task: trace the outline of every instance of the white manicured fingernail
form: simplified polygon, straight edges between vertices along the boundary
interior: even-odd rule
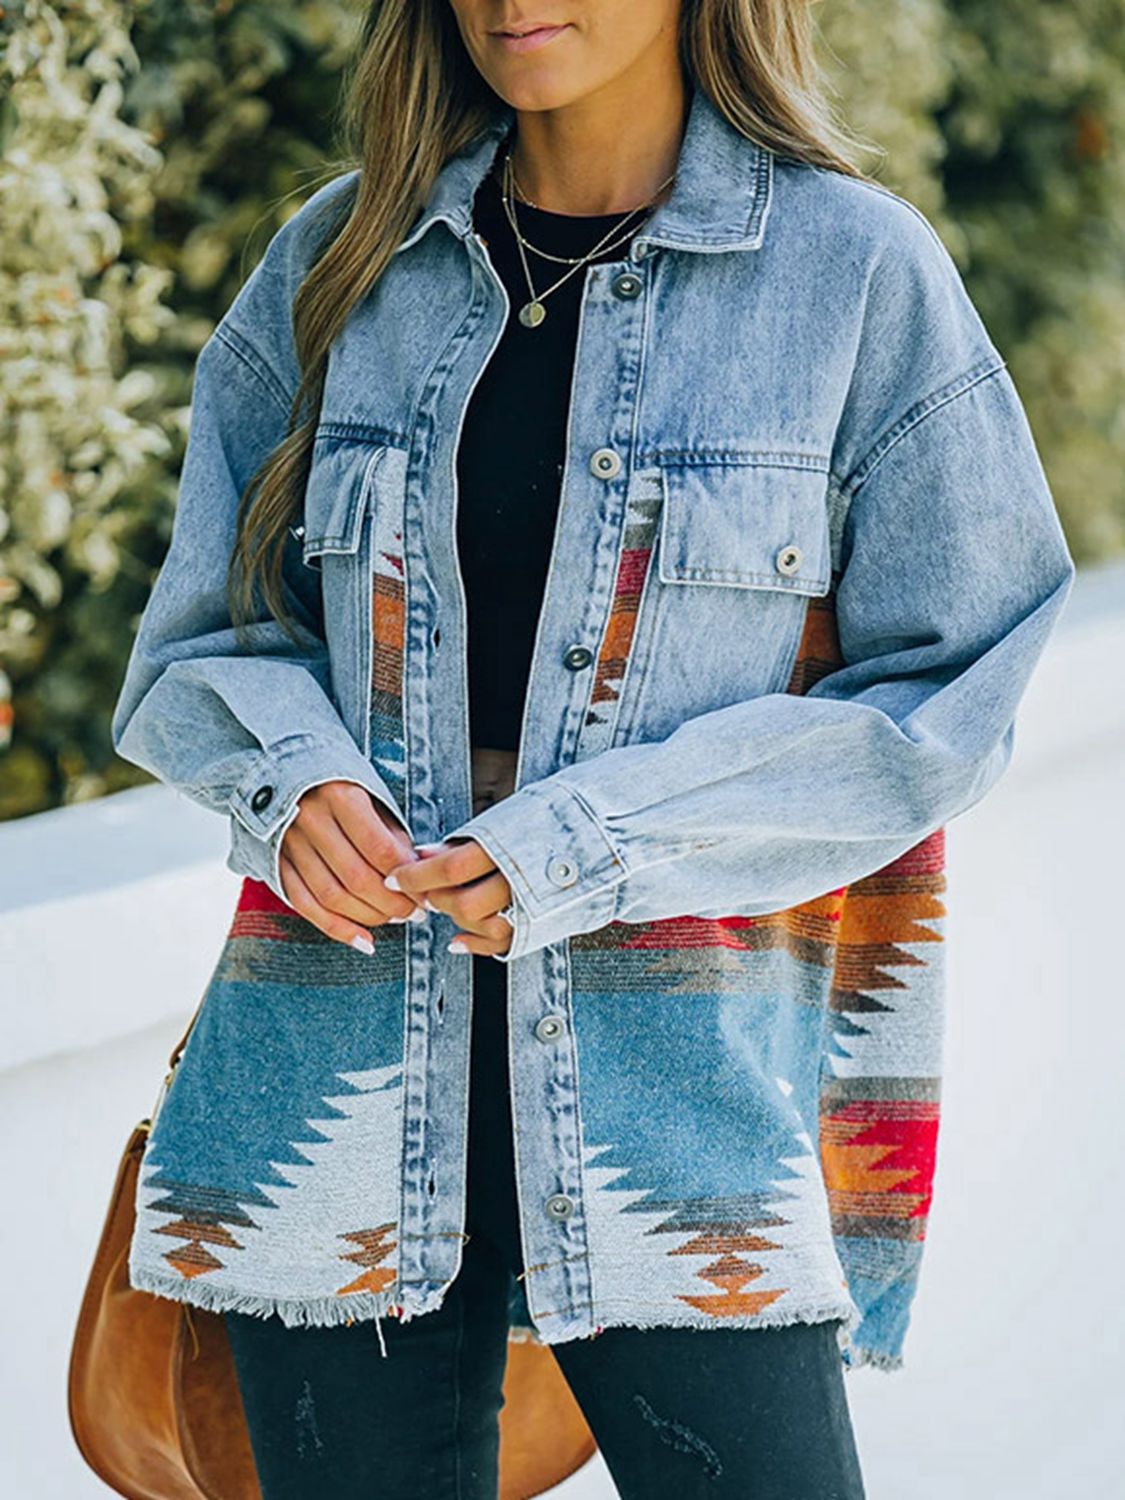
[[[451,940],[446,950],[452,953],[462,954],[469,952],[465,942],[458,937]]]
[[[374,942],[368,937],[361,935],[356,935],[350,941],[350,945],[360,950],[369,956],[373,954],[375,950]]]
[[[426,909],[422,907],[416,907],[405,920],[414,923],[425,920],[428,914]]]
[[[437,914],[440,910],[434,906],[430,901],[429,898],[424,898],[424,906],[426,911]]]
[[[401,888],[400,884],[394,875],[387,875],[384,879],[385,888],[396,892],[400,892]]]

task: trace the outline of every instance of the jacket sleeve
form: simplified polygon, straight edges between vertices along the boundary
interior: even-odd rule
[[[189,433],[170,545],[143,613],[112,720],[112,740],[120,754],[205,807],[230,817],[229,870],[265,882],[281,900],[280,845],[305,790],[334,778],[359,783],[402,821],[391,791],[356,744],[334,706],[316,570],[304,567],[296,540],[290,534],[285,559],[286,590],[306,644],[297,645],[266,612],[249,627],[254,647],[249,653],[236,640],[225,596],[227,566],[236,535],[236,510],[243,487],[266,455],[285,434],[290,399],[275,366],[231,322],[223,321],[204,347],[196,363]],[[259,278],[250,295],[261,297],[265,286]]]
[[[677,915],[761,915],[804,902],[875,871],[983,797],[1012,755],[1016,707],[1073,583],[1074,570],[1022,404],[1002,360],[981,372],[977,364],[880,425],[880,436],[848,470],[835,606],[843,666],[822,677],[804,694],[770,693],[685,720],[664,740],[617,746],[528,784],[446,835],[477,838],[507,878],[513,890],[515,925],[506,961],[611,921],[642,922]]]

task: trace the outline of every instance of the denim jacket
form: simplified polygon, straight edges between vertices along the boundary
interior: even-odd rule
[[[940,240],[922,212],[887,189],[781,157],[735,131],[697,89],[672,190],[615,261],[585,269],[557,528],[533,656],[513,793],[472,816],[464,598],[455,555],[455,452],[466,405],[511,309],[471,218],[472,197],[513,118],[510,109],[443,168],[422,211],[332,349],[303,508],[286,541],[286,576],[309,638],[300,649],[267,616],[248,655],[236,642],[223,597],[239,492],[281,436],[299,378],[289,308],[327,222],[356,185],[350,172],[322,187],[278,233],[198,357],[188,446],[171,544],[141,622],[112,725],[119,752],[230,821],[229,868],[244,877],[235,916],[179,1068],[161,1098],[145,1157],[130,1265],[135,1284],[169,1297],[312,1323],[421,1314],[439,1305],[461,1262],[472,961],[447,952],[449,917],[376,928],[373,958],[325,938],[287,904],[279,880],[279,848],[305,790],[331,779],[354,780],[400,817],[416,842],[475,837],[510,882],[516,923],[506,963],[523,1275],[513,1286],[512,1330],[551,1344],[617,1324],[753,1327],[840,1317],[844,1364],[901,1365],[936,1163],[943,1006],[943,825],[984,796],[1010,761],[1017,705],[1073,582],[1074,568],[1017,390]]]

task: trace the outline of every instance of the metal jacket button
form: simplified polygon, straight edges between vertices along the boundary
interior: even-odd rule
[[[615,450],[607,447],[595,450],[590,459],[590,469],[596,476],[606,479],[614,478],[621,468],[621,458]]]
[[[637,297],[642,289],[642,283],[639,277],[633,273],[626,271],[615,276],[611,282],[611,290],[617,297],[627,300]]]
[[[788,544],[778,551],[775,558],[775,564],[779,572],[789,575],[796,573],[800,566],[802,559],[802,552],[795,544]]]
[[[266,808],[272,800],[274,789],[271,785],[265,785],[256,790],[251,800],[252,811],[260,812]]]
[[[574,1201],[566,1194],[554,1194],[547,1199],[545,1205],[547,1213],[551,1216],[558,1219],[566,1219],[574,1212]]]
[[[563,657],[563,662],[569,669],[576,670],[589,666],[593,659],[593,654],[589,649],[581,645],[572,645],[566,651]]]
[[[562,887],[572,885],[577,879],[577,869],[571,861],[561,857],[552,857],[547,864],[546,871],[548,878],[555,884]]]
[[[555,1040],[565,1032],[564,1018],[556,1014],[551,1014],[540,1019],[534,1028],[536,1037],[540,1040],[546,1042]]]

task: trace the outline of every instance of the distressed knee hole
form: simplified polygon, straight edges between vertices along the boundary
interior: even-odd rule
[[[633,1398],[644,1419],[655,1428],[662,1441],[682,1451],[694,1453],[703,1459],[705,1470],[710,1478],[718,1478],[722,1472],[722,1465],[718,1456],[710,1445],[685,1425],[674,1420],[660,1417],[641,1394],[636,1393]]]
[[[318,1432],[314,1402],[310,1382],[306,1379],[295,1409],[295,1421],[298,1456],[303,1459],[309,1454],[311,1446],[318,1455],[323,1451],[323,1445]]]

